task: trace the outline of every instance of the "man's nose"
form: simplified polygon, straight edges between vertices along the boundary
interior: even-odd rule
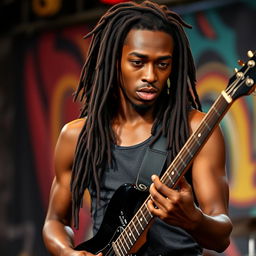
[[[150,64],[149,64],[145,66],[143,72],[142,81],[145,82],[152,83],[156,82],[157,78],[157,77],[154,65]]]

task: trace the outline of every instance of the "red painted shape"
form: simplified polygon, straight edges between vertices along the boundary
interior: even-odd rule
[[[217,36],[213,28],[205,16],[204,13],[200,12],[199,13],[198,12],[196,16],[198,23],[199,27],[204,36],[205,36],[210,39],[216,39]]]

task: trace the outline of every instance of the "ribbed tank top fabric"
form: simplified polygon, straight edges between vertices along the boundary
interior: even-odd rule
[[[135,184],[138,172],[146,151],[153,137],[149,137],[148,139],[138,144],[131,146],[121,146],[113,145],[113,155],[115,160],[112,169],[108,166],[105,170],[101,179],[100,203],[97,206],[96,192],[90,188],[91,200],[92,217],[93,221],[93,234],[95,235],[99,229],[107,206],[114,193],[119,187],[125,183]],[[155,220],[147,235],[147,242],[136,255],[139,256],[165,256],[169,255],[174,256],[198,256],[202,254],[202,249],[193,239],[188,233],[181,229],[167,224],[156,217]]]

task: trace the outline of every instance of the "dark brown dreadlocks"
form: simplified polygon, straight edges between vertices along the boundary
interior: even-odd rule
[[[115,135],[112,129],[111,121],[119,103],[118,94],[121,55],[122,49],[127,33],[132,29],[139,29],[161,31],[171,34],[174,39],[175,44],[173,60],[173,68],[170,77],[172,87],[170,95],[165,94],[157,112],[152,130],[152,134],[157,138],[162,134],[166,136],[168,141],[168,149],[171,149],[168,158],[169,163],[179,151],[189,135],[188,117],[189,105],[197,109],[201,109],[200,103],[195,88],[195,69],[193,60],[188,41],[182,26],[189,27],[176,13],[171,11],[165,6],[160,6],[150,1],[146,1],[140,4],[132,2],[121,3],[114,6],[108,10],[95,27],[85,38],[92,36],[87,58],[81,74],[80,82],[74,98],[79,99],[85,104],[80,115],[86,118],[86,122],[79,136],[73,167],[71,183],[74,225],[77,229],[79,224],[78,215],[82,202],[84,190],[90,186],[96,189],[98,198],[100,189],[100,178],[106,164],[112,165],[112,159],[111,146],[116,142]],[[155,129],[160,125],[161,129]]]

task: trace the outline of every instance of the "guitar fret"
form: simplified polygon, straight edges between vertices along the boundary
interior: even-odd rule
[[[182,163],[185,168],[187,165],[186,163],[181,156],[178,156]]]
[[[193,157],[193,155],[187,146],[185,146],[186,150],[191,158]]]
[[[209,126],[207,121],[206,120],[202,123],[204,123],[208,130],[209,131],[211,131],[211,127]]]
[[[139,220],[142,224],[143,225],[143,230],[145,227],[144,226],[146,226],[148,224],[147,219],[145,222],[145,217],[144,217],[142,209],[141,208],[138,212]]]
[[[135,237],[131,228],[129,224],[128,227],[130,229],[129,233],[129,237],[131,237],[132,235],[134,242],[136,241],[136,237]]]
[[[178,169],[175,165],[174,163],[173,169],[171,173],[173,175],[174,175],[176,171],[176,174],[180,174],[179,173]]]
[[[195,140],[200,147],[201,145],[201,144],[198,139],[198,137],[201,137],[201,133],[200,133],[196,136],[197,135],[192,136],[196,139]]]
[[[140,235],[139,231],[138,231],[134,222],[132,220],[132,223],[138,235]]]
[[[124,256],[122,255],[126,256],[125,255],[123,252],[121,247],[119,243],[114,243],[113,241],[112,246],[114,250],[117,255],[118,256]]]
[[[126,252],[123,252],[127,250],[126,249],[123,242],[124,241],[123,237],[123,233],[121,233],[120,236],[119,243],[120,247],[119,252],[120,252],[120,248],[122,253],[120,254],[124,254],[124,256]]]
[[[121,255],[125,256],[127,254],[127,250],[126,252],[123,248],[121,251]]]
[[[134,216],[137,218],[137,221],[141,227],[142,230],[144,230],[144,228],[141,223],[137,215]]]
[[[126,232],[126,234],[131,245],[133,245],[133,241],[131,239],[131,234],[132,236],[131,228],[130,231]],[[129,225],[127,226],[129,230],[129,227],[130,229]],[[134,242],[136,240],[134,236]]]
[[[125,230],[121,233],[121,237],[123,237],[123,241],[124,241],[123,246],[127,252],[128,250],[129,252],[130,246],[128,244],[126,239],[125,238]],[[125,246],[126,244],[127,248]]]
[[[169,182],[170,180],[172,186],[173,185],[175,184],[173,180],[172,181],[172,177],[168,174]]]
[[[214,105],[213,105],[212,109],[213,109],[218,116],[218,117],[221,116],[221,115],[217,109],[216,109]]]
[[[145,203],[146,210],[147,208],[147,213],[149,214],[152,219],[153,216],[151,212],[150,212],[146,204]]]
[[[178,170],[176,166],[174,164],[173,168],[176,172],[177,174],[178,172]]]
[[[147,225],[148,223],[148,222],[144,214],[143,215],[143,211],[141,209],[141,213],[146,223]]]

